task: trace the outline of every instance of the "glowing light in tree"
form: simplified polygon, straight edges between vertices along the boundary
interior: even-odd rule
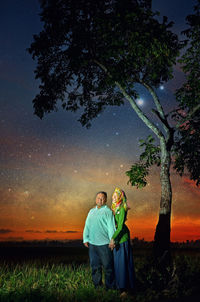
[[[144,101],[141,97],[140,99],[137,99],[136,102],[138,106],[143,106],[144,105]]]

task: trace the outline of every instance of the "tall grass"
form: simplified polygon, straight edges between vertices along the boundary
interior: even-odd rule
[[[0,301],[9,302],[38,302],[42,301],[47,302],[62,302],[67,301],[76,302],[93,301],[97,302],[104,301],[120,301],[119,292],[112,290],[107,291],[103,288],[96,290],[92,283],[90,267],[88,263],[79,264],[75,263],[67,264],[63,263],[43,262],[40,260],[36,260],[17,263],[13,262],[2,262],[0,268]],[[200,282],[200,259],[198,256],[194,257],[188,256],[179,256],[175,258],[174,270],[169,272],[170,277],[167,282],[160,272],[153,267],[151,261],[144,257],[135,257],[135,268],[137,280],[137,290],[134,296],[128,296],[124,301],[134,301],[143,302],[164,300],[165,301],[190,296],[196,294],[200,294],[198,290]]]
[[[119,301],[117,293],[114,291],[109,291],[109,293],[102,289],[95,290],[92,283],[89,265],[78,265],[74,264],[63,265],[59,264],[55,265],[46,264],[39,267],[37,262],[33,262],[31,263],[17,264],[16,266],[5,264],[1,265],[0,272],[0,301],[6,301],[4,302],[14,301],[18,302],[27,301],[53,301],[81,301]]]

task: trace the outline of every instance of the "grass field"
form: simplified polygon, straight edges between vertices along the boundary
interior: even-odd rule
[[[76,302],[93,301],[97,302],[104,301],[121,301],[117,291],[107,291],[103,288],[95,290],[92,283],[87,249],[79,247],[64,247],[38,247],[8,248],[4,247],[0,249],[0,301],[11,302],[38,301],[52,302],[57,301],[61,302],[68,301]],[[199,286],[200,284],[200,253],[192,251],[175,252],[174,258],[175,272],[169,271],[169,278],[163,278],[162,274],[153,267],[149,252],[142,250],[134,250],[134,256],[135,268],[137,280],[137,290],[134,296],[129,296],[123,301],[136,301],[140,302],[153,301],[191,301],[191,297],[199,302],[200,294]]]

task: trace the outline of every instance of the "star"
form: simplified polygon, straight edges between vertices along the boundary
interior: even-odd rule
[[[136,99],[136,102],[138,106],[143,106],[144,105],[144,101],[141,97],[140,99]]]
[[[158,88],[160,88],[160,90],[164,90],[164,86],[162,85]]]

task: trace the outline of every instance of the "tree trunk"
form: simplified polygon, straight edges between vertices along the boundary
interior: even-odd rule
[[[161,155],[161,170],[160,174],[161,188],[161,197],[159,219],[156,229],[155,233],[154,242],[154,254],[156,262],[159,263],[165,267],[169,264],[171,260],[170,243],[170,233],[171,229],[170,225],[171,215],[171,211],[172,191],[170,178],[171,152],[171,148],[174,142],[173,138],[174,134],[174,130],[170,127],[159,100],[153,89],[148,85],[142,81],[140,83],[147,88],[153,97],[158,113],[157,115],[162,123],[165,130],[167,136],[165,137],[161,130],[153,123],[149,119],[142,111],[137,105],[133,99],[128,95],[126,91],[119,82],[115,82],[116,85],[120,90],[124,96],[129,102],[136,113],[143,122],[153,131],[160,141]],[[106,68],[100,63],[96,61],[97,64],[106,72],[108,72]]]
[[[165,267],[170,264],[171,260],[170,244],[171,220],[171,213],[172,191],[170,177],[170,169],[171,161],[170,150],[168,150],[165,140],[161,140],[160,147],[161,145],[161,170],[160,174],[161,188],[161,198],[160,205],[159,218],[155,233],[154,242],[154,254],[156,262]]]

